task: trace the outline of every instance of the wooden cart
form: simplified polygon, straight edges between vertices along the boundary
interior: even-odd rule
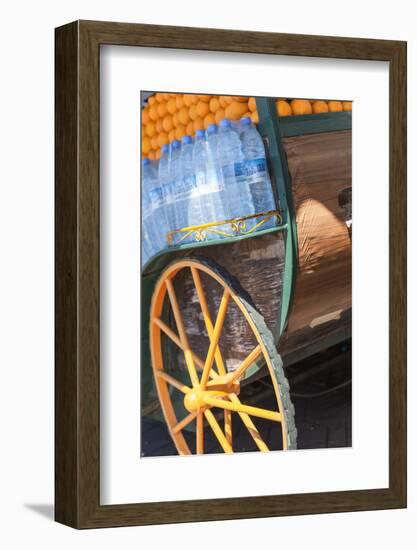
[[[351,112],[344,112],[277,118],[274,99],[258,98],[259,130],[264,140],[277,207],[276,211],[258,213],[252,219],[242,218],[173,231],[168,236],[166,249],[149,260],[142,273],[142,415],[162,414],[179,454],[204,453],[206,432],[214,434],[220,450],[228,453],[238,451],[238,442],[234,440],[234,422],[242,423],[255,450],[268,451],[265,433],[276,442],[273,448],[296,449],[297,431],[285,368],[303,358],[349,338],[351,327]],[[260,407],[253,389],[253,384],[269,384],[273,395],[268,408]],[[211,231],[223,234],[220,240],[204,240]],[[276,219],[276,226],[263,229],[270,218]]]

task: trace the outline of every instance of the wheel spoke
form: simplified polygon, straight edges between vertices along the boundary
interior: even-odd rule
[[[177,346],[184,351],[183,347],[179,338],[171,328],[159,318],[154,318],[153,321]]]
[[[153,321],[181,350],[185,351],[183,347],[179,338],[171,328],[159,318],[154,318]],[[204,366],[204,362],[203,359],[193,352],[191,352],[194,363],[202,370]],[[212,369],[210,372],[210,377],[215,379],[219,375]]]
[[[175,387],[180,391],[185,394],[189,393],[191,390],[191,388],[187,386],[164,371],[162,370],[156,370],[155,373],[157,377],[162,379],[171,385]]]
[[[196,453],[199,454],[203,454],[204,452],[204,414],[201,410],[197,414],[196,438]]]
[[[237,380],[243,375],[247,368],[249,368],[256,360],[262,352],[260,344],[258,344],[233,373],[230,380],[230,384]]]
[[[274,421],[281,422],[283,416],[278,412],[272,411],[242,404],[232,403],[232,402],[221,399],[205,396],[203,401],[208,405],[236,412],[242,412],[254,416]]]
[[[225,288],[221,301],[217,317],[214,328],[202,374],[200,383],[203,390],[205,389],[212,367],[215,352],[218,345],[219,340],[223,327],[227,311],[228,304],[230,299],[230,292]]]
[[[262,438],[260,434],[249,415],[245,413],[239,412],[239,415],[243,423],[249,432],[255,443],[260,451],[265,452],[270,450]],[[241,404],[240,400],[236,394],[230,394],[229,399],[236,404]]]
[[[219,442],[222,448],[225,453],[229,454],[233,452],[231,445],[228,442],[223,432],[213,414],[210,410],[204,410],[204,414],[208,422]]]
[[[210,341],[212,340],[214,329],[213,325],[204,290],[202,285],[200,276],[199,272],[195,267],[191,267],[191,271],[194,283],[196,289],[200,304],[206,328]],[[219,346],[216,346],[214,358],[217,366],[218,371],[220,375],[224,375],[227,373],[221,353]]]
[[[229,410],[224,409],[224,425],[225,435],[226,439],[231,446],[232,446],[232,412]]]
[[[179,432],[196,418],[196,413],[191,413],[184,418],[184,419],[179,422],[172,428],[172,432],[175,434]]]
[[[183,349],[186,363],[191,381],[193,386],[197,387],[199,383],[198,377],[193,358],[191,349],[190,348],[183,321],[182,316],[171,279],[166,279],[165,282],[174,316],[179,334],[180,341]]]

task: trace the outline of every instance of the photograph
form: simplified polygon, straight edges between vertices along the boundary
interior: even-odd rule
[[[385,10],[363,2],[343,7],[326,0],[283,5],[264,0],[253,5],[221,0],[198,6],[184,0],[136,3],[89,0],[51,3],[43,11],[36,2],[3,2],[2,129],[4,154],[1,162],[2,286],[1,392],[3,497],[0,548],[16,550],[42,546],[42,550],[186,549],[211,550],[218,544],[240,550],[256,550],[258,546],[314,550],[411,549],[416,538],[417,381],[417,338],[417,295],[417,154],[417,133],[409,120],[416,120],[417,74],[416,23],[405,0]]]
[[[138,121],[140,177],[141,286],[140,383],[141,387],[140,458],[148,457],[352,447],[352,116],[354,102],[349,98],[257,97],[171,91],[141,90],[138,94]]]

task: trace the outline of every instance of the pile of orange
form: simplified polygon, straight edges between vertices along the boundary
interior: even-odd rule
[[[162,146],[176,140],[180,140],[186,135],[194,136],[196,131],[200,129],[207,129],[210,124],[215,123],[219,124],[222,119],[227,118],[233,120],[237,120],[243,117],[250,117],[255,124],[259,121],[256,105],[255,97],[162,93],[158,92],[148,98],[147,104],[142,111],[142,156],[152,159],[160,159]],[[295,99],[291,100],[277,99],[276,104],[278,116],[285,116],[344,110],[351,110],[351,102],[308,100]]]
[[[352,110],[352,101],[322,100],[294,99],[290,100],[284,99],[278,99],[276,102],[276,107],[278,116],[305,115],[331,112],[348,111]]]

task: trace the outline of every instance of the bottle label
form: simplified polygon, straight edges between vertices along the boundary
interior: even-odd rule
[[[165,184],[163,187],[164,204],[166,205],[170,205],[171,204],[173,200],[172,185],[170,184]]]
[[[161,187],[153,187],[149,192],[150,201],[152,209],[154,210],[162,206],[164,201],[164,197],[163,192]]]
[[[245,175],[245,166],[244,162],[239,162],[237,163],[233,163],[226,165],[225,164],[222,168],[222,174],[224,179],[226,180],[230,178],[239,178]]]
[[[174,200],[177,201],[187,200],[194,192],[196,188],[196,178],[192,174],[181,179],[176,182]]]
[[[244,171],[249,183],[253,183],[265,177],[266,167],[266,163],[265,158],[261,158],[253,159],[245,161]]]
[[[218,178],[214,171],[211,171],[207,177],[205,172],[200,172],[196,174],[196,193],[201,196],[203,195],[214,194],[223,191],[224,187],[222,180]]]

